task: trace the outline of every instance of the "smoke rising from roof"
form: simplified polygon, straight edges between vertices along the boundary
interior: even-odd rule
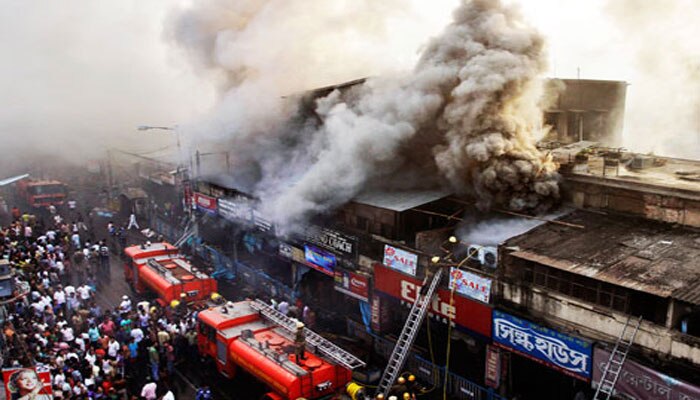
[[[224,34],[218,23],[199,26],[192,21],[203,20],[203,7],[181,15],[177,26],[198,32],[185,38],[209,37],[202,46],[197,44],[199,64],[211,67],[211,61],[225,58],[229,63],[216,62],[216,67],[229,72],[228,82],[234,85],[224,95],[222,104],[209,119],[187,129],[204,133],[216,123],[222,140],[231,146],[235,164],[246,170],[246,179],[255,181],[254,192],[261,200],[264,211],[280,225],[289,226],[345,203],[364,190],[397,186],[408,188],[448,186],[460,193],[475,193],[484,207],[496,203],[517,210],[545,209],[559,196],[557,175],[553,164],[542,156],[534,146],[535,139],[541,136],[541,112],[537,105],[542,91],[539,77],[545,67],[542,36],[524,23],[516,11],[495,0],[463,1],[454,13],[453,22],[427,45],[413,71],[374,78],[344,93],[335,91],[317,101],[315,112],[323,123],[316,125],[312,119],[291,118],[298,112],[297,103],[275,98],[263,106],[259,99],[262,94],[271,95],[278,87],[280,74],[289,77],[293,72],[285,62],[267,66],[277,55],[268,47],[259,58],[240,49],[255,53],[248,36],[264,35],[257,30],[277,20],[271,14],[289,19],[288,11],[270,10],[275,1],[257,2],[258,8],[236,9],[230,20],[240,22]],[[282,53],[280,58],[295,66],[308,54]],[[221,36],[229,40],[225,55],[218,52]],[[190,49],[192,40],[180,40]],[[209,5],[222,6],[222,1],[212,1]]]

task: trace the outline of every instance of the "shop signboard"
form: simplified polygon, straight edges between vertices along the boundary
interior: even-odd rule
[[[623,395],[633,399],[666,400],[681,400],[700,399],[700,387],[671,377],[627,358],[623,366],[615,387],[615,392],[618,396]],[[593,386],[597,388],[611,353],[603,348],[596,347],[594,351]]]
[[[368,301],[369,297],[369,282],[368,277],[354,272],[342,270],[337,270],[335,273],[335,282],[336,280],[335,288],[336,290],[349,296],[364,301]]]
[[[2,376],[5,387],[5,395],[7,399],[21,399],[48,400],[52,399],[52,388],[51,384],[52,380],[49,369],[41,369],[38,367],[31,367],[25,368],[21,367],[19,368],[12,368],[2,369]]]
[[[304,246],[305,260],[305,265],[331,276],[334,276],[334,271],[336,263],[335,255],[310,245]]]
[[[242,197],[236,197],[232,198],[218,198],[218,213],[224,218],[230,221],[240,223],[252,223],[253,217],[251,204],[249,199]]]
[[[383,264],[390,268],[397,270],[410,275],[415,276],[416,274],[417,261],[418,257],[414,254],[409,252],[389,245],[385,245],[384,251]]]
[[[487,345],[486,349],[485,366],[485,385],[496,389],[499,387],[501,378],[501,355],[499,349],[496,347],[491,345]]]
[[[354,259],[357,254],[357,248],[358,240],[356,237],[348,235],[326,228],[314,225],[310,225],[306,230],[306,241],[335,252],[349,258]]]
[[[493,310],[493,339],[495,344],[529,358],[559,370],[568,375],[588,382],[591,376],[592,356],[592,344],[588,341],[570,336],[536,324],[501,311]]]
[[[389,329],[391,324],[391,318],[390,307],[388,307],[385,300],[378,296],[374,295],[371,299],[370,306],[371,304],[371,318],[370,322],[371,328],[374,332],[381,333],[384,331]]]
[[[492,279],[485,278],[467,271],[452,267],[450,271],[450,275],[449,286],[451,290],[454,287],[455,292],[459,293],[473,299],[481,301],[489,304]]]
[[[194,202],[196,206],[200,211],[205,212],[211,214],[215,214],[217,211],[217,202],[216,198],[205,195],[195,191],[194,196]]]
[[[491,335],[492,309],[488,305],[460,296],[453,296],[453,305],[450,305],[450,293],[449,289],[438,288],[428,311],[432,316],[447,324],[451,320],[459,328],[476,333],[488,339]],[[409,307],[413,305],[420,291],[422,283],[419,279],[404,274],[376,263],[374,267],[374,290],[399,300]]]
[[[304,250],[297,247],[284,242],[280,242],[279,247],[279,252],[280,256],[290,259],[293,261],[304,264],[306,261]]]

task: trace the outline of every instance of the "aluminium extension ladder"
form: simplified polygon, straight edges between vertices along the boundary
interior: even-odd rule
[[[618,338],[613,350],[606,365],[597,389],[595,393],[594,400],[610,399],[614,391],[614,388],[621,372],[628,353],[633,342],[642,320],[641,316],[636,319],[633,323],[629,316],[624,326],[621,334]],[[632,332],[626,339],[626,334],[629,334],[628,329]],[[633,328],[630,323],[634,324]]]
[[[441,267],[434,275],[430,283],[427,291],[423,293],[422,287],[412,308],[400,335],[393,350],[376,391],[375,397],[381,394],[386,398],[393,384],[400,372],[403,366],[424,318],[429,305],[443,273],[443,269]]]
[[[366,363],[314,332],[307,328],[304,328],[305,341],[310,347],[348,369],[353,370],[357,368],[364,367]],[[250,307],[259,312],[262,316],[285,329],[289,333],[287,338],[292,338],[293,334],[297,331],[296,325],[298,321],[285,315],[259,299],[250,302]]]

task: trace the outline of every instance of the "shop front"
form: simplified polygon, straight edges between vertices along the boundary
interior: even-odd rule
[[[578,392],[589,393],[593,359],[592,342],[562,333],[499,310],[493,310],[493,344],[511,353],[508,372],[510,394],[523,396],[527,398],[557,398],[566,399],[573,398]],[[541,385],[544,380],[548,385]]]

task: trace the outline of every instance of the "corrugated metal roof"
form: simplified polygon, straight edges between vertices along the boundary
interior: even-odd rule
[[[700,305],[700,279],[699,279],[675,291],[672,296],[673,298],[693,304]]]
[[[415,191],[401,191],[379,192],[372,192],[364,193],[355,197],[353,201],[357,203],[394,211],[399,212],[405,211],[440,199],[451,195],[453,193],[448,190],[417,190]]]
[[[700,231],[641,219],[614,215],[606,215],[578,210],[561,218],[562,221],[584,225],[584,230],[548,223],[507,241],[504,246],[519,248],[510,255],[620,286],[657,295],[661,297],[670,297],[700,305]]]

